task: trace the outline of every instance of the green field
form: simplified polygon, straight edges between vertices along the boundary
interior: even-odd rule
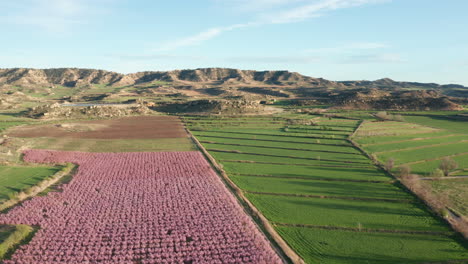
[[[413,173],[415,173],[419,174],[423,176],[427,176],[437,168],[438,168],[441,162],[441,160],[433,160],[435,161],[431,161],[423,162],[415,164],[411,164],[410,166],[412,169]],[[463,155],[451,157],[451,159],[458,163],[459,168],[468,168],[468,154]]]
[[[422,139],[414,138],[407,141],[397,143],[393,143],[373,145],[369,145],[365,146],[366,151],[368,151],[372,153],[377,152],[382,152],[398,150],[403,150],[408,148],[421,147],[437,144],[443,144],[447,143],[463,141],[464,140],[468,140],[468,136],[455,134],[455,135]]]
[[[447,224],[434,217],[420,204],[387,202],[381,201],[370,201],[335,199],[328,199],[264,195],[252,194],[248,193],[247,196],[254,204],[270,221],[279,223],[342,227],[355,228],[361,227],[368,229],[405,230],[422,231],[449,231]]]
[[[35,185],[46,178],[52,176],[60,170],[60,167],[52,167],[36,166],[32,167],[24,166],[0,166],[0,202],[7,200],[14,194],[31,187]]]
[[[192,117],[188,127],[201,143],[222,166],[232,181],[244,192],[246,196],[266,217],[291,247],[309,263],[412,263],[467,258],[464,246],[448,235],[454,234],[446,223],[429,212],[427,208],[385,173],[380,170],[346,139],[358,125],[359,121],[353,120],[308,116],[320,125],[285,125],[276,129],[268,125],[268,118],[251,117],[233,118],[236,122],[229,125],[229,118],[205,117]],[[445,139],[435,139],[431,137],[448,135],[456,141],[465,138],[452,132],[411,124],[393,122],[389,125],[379,122],[378,126],[366,128],[368,133],[376,131],[375,135],[355,138],[361,143],[379,143],[368,147],[383,150],[398,150],[395,146],[410,148],[446,143]],[[413,160],[422,157],[433,157],[424,152],[408,155]],[[432,147],[445,154],[446,148],[442,145]],[[345,114],[367,118],[368,113]],[[400,232],[424,232],[420,235],[404,234]],[[308,118],[289,114],[288,118]],[[420,140],[413,139],[424,136],[432,138]],[[404,150],[398,158],[406,158]],[[466,146],[457,144],[457,149],[462,149]],[[324,225],[335,230],[323,230]],[[393,142],[407,140],[400,145]]]
[[[413,200],[414,198],[408,193],[402,192],[400,188],[390,183],[382,183],[378,184],[374,183],[358,182],[328,181],[315,181],[300,179],[263,177],[249,176],[231,176],[231,178],[242,190],[253,192],[305,195],[340,197],[347,197],[351,195],[357,197],[379,199],[394,199]]]
[[[369,153],[374,153],[377,157],[383,163],[392,158],[397,165],[409,163],[413,172],[422,175],[427,176],[438,167],[441,161],[444,157],[449,156],[458,163],[460,169],[468,168],[468,155],[464,155],[468,150],[468,134],[457,134],[452,131],[446,130],[442,130],[440,125],[434,133],[414,133],[425,129],[423,125],[418,125],[419,128],[414,131],[401,135],[392,135],[391,132],[395,130],[401,131],[402,130],[394,125],[401,124],[402,127],[407,127],[411,125],[410,123],[394,122],[366,122],[360,129],[369,131],[378,126],[382,128],[388,126],[384,123],[389,123],[389,126],[393,128],[389,130],[388,135],[384,136],[380,135],[376,136],[363,136],[357,133],[355,140]],[[452,122],[454,127],[461,128],[462,124],[456,121],[450,121],[444,120],[443,123]],[[465,130],[468,130],[468,124],[464,123]],[[426,120],[424,116],[417,116],[417,118],[422,118]],[[446,127],[451,127],[447,123]]]
[[[242,163],[221,161],[221,163],[230,174],[259,175],[273,176],[285,178],[297,178],[313,180],[327,179],[349,181],[378,181],[387,182],[393,179],[372,167],[364,168],[356,168],[337,163],[333,164],[327,163],[319,163],[314,166],[284,165],[251,163]],[[327,167],[324,165],[329,165],[344,166],[342,167]]]
[[[294,157],[300,159],[316,158],[326,160],[326,159],[333,160],[345,160],[349,162],[354,162],[358,163],[369,164],[369,160],[365,156],[361,155],[357,155],[353,153],[344,153],[324,152],[309,150],[296,150],[273,148],[256,147],[246,146],[236,146],[216,144],[204,143],[203,145],[209,150],[213,149],[220,150],[225,150],[236,151],[244,153],[251,153],[267,155],[276,156]]]
[[[405,116],[405,121],[420,124],[426,126],[447,130],[452,132],[459,133],[468,134],[467,124],[467,120],[458,120],[450,118],[450,116],[443,116],[432,115],[428,116]]]
[[[274,141],[286,143],[295,142],[299,143],[312,144],[316,143],[321,144],[341,145],[350,146],[350,145],[346,140],[340,139],[334,139],[319,137],[307,137],[287,136],[287,134],[279,135],[259,133],[245,132],[237,133],[229,131],[218,131],[214,130],[212,131],[192,131],[194,135],[198,136],[215,137],[228,139],[238,139],[253,140],[258,142],[262,141]]]
[[[455,154],[464,153],[468,153],[468,142],[457,142],[455,143],[448,143],[443,145],[437,146],[429,146],[425,148],[421,148],[408,150],[404,150],[396,152],[386,152],[378,154],[378,158],[382,161],[386,161],[390,158],[394,158],[396,164],[400,164],[431,159],[442,157]]]
[[[453,209],[458,213],[464,215],[468,215],[468,191],[467,193],[468,187],[468,179],[455,179],[453,180],[449,180],[433,181],[431,182],[432,188],[435,193],[443,194],[447,195],[452,202]]]
[[[410,234],[375,233],[317,229],[311,228],[289,227],[279,226],[275,229],[288,241],[289,245],[301,255],[307,263],[346,264],[413,264],[432,263],[440,261],[444,263],[449,260],[468,260],[468,256],[467,245],[463,246],[451,237]]]

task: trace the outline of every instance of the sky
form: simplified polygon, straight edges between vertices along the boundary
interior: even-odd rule
[[[320,77],[332,80],[374,80],[382,78],[390,78],[400,81],[408,81],[468,84],[468,1],[464,0],[224,0],[168,0],[0,0],[0,68],[26,67],[31,68],[48,68],[69,67],[103,69],[124,73],[217,67],[257,70],[290,70],[314,77]]]

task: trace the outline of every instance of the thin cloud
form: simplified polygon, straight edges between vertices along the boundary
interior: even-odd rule
[[[276,13],[263,16],[263,20],[267,23],[276,24],[281,24],[298,22],[306,20],[310,18],[318,17],[324,15],[325,12],[330,11],[334,11],[339,9],[343,9],[357,7],[370,4],[374,4],[378,3],[389,2],[386,0],[324,0],[320,1],[312,1],[312,3],[281,12]]]
[[[326,54],[335,53],[344,53],[358,51],[360,52],[365,51],[375,50],[389,48],[391,47],[387,44],[386,43],[372,42],[359,42],[357,43],[351,43],[344,45],[333,47],[320,48],[308,49],[304,51],[307,53],[328,53]]]
[[[242,28],[250,27],[256,25],[253,23],[247,23],[245,24],[237,24],[225,27],[218,27],[212,28],[189,37],[166,43],[159,47],[153,50],[153,52],[157,52],[174,50],[181,47],[197,45],[208,40],[213,38],[223,33]]]
[[[226,58],[225,61],[237,63],[255,63],[276,64],[306,64],[319,62],[322,58],[315,56],[245,56],[243,57],[234,57]]]
[[[402,54],[394,53],[384,53],[380,54],[375,54],[357,55],[347,56],[340,61],[339,63],[346,64],[359,64],[380,63],[402,63],[406,61],[401,55]]]
[[[153,61],[174,60],[181,60],[185,61],[190,60],[194,60],[199,61],[208,59],[206,57],[198,56],[183,55],[163,54],[144,54],[142,55],[108,55],[109,58],[117,58],[121,60],[128,61]]]
[[[387,2],[390,0],[319,0],[321,1],[312,0],[304,1],[299,0],[291,2],[308,2],[308,4],[303,4],[298,7],[290,8],[286,11],[272,12],[267,14],[263,13],[256,14],[252,22],[221,27],[215,27],[201,32],[192,36],[166,43],[153,51],[163,51],[174,50],[183,47],[197,45],[216,37],[226,32],[232,31],[236,29],[244,28],[263,25],[276,24],[283,24],[299,22],[312,18],[322,16],[325,12],[377,3]],[[253,2],[259,5],[262,3],[272,3],[278,5],[285,5],[287,1],[279,0],[254,0]],[[246,1],[240,0],[238,2],[242,3]]]

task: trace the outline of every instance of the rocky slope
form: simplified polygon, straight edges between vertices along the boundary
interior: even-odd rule
[[[219,68],[210,68],[190,70],[177,70],[165,72],[155,72],[149,71],[130,74],[122,74],[108,71],[87,69],[66,68],[56,69],[36,69],[16,68],[14,69],[0,69],[0,85],[20,86],[25,87],[34,87],[41,86],[52,87],[59,85],[70,87],[77,87],[95,84],[102,84],[114,86],[125,86],[158,81],[188,83],[198,83],[218,85],[226,84],[239,85],[254,84],[277,85],[295,85],[318,86],[335,86],[339,84],[319,78],[313,78],[296,73],[287,71],[257,71]]]
[[[305,76],[295,72],[283,71],[259,71],[219,68],[209,68],[190,70],[177,70],[164,72],[158,71],[150,71],[127,74],[122,74],[114,72],[101,70],[69,68],[47,69],[14,68],[15,69],[0,69],[0,86],[45,87],[53,87],[58,85],[70,87],[79,87],[96,84],[99,85],[122,86],[150,83],[156,81],[172,82],[180,84],[193,85],[201,84],[212,85],[245,86],[245,85],[268,86],[316,87],[325,88],[364,88],[397,89],[413,88],[420,89],[468,89],[460,85],[442,85],[431,83],[401,82],[394,81],[388,78],[375,81],[346,81],[336,82],[323,79]]]

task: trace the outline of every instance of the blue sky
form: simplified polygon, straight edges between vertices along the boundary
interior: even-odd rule
[[[17,0],[0,2],[0,68],[29,67],[39,68],[72,67],[95,68],[127,73],[148,70],[165,70],[210,67],[224,67],[259,70],[289,70],[316,77],[321,77],[333,80],[373,80],[385,77],[403,81],[413,81],[468,84],[468,1],[464,0],[207,0],[187,1],[135,0]]]

